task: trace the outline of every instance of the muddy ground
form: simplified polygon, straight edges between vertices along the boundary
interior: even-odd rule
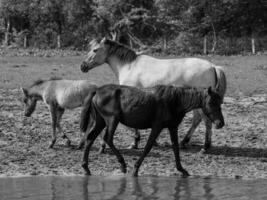
[[[47,78],[53,75],[71,79],[81,79],[88,78],[94,82],[101,84],[116,82],[114,77],[107,67],[102,67],[87,74],[82,74],[79,70],[79,64],[84,57],[78,56],[69,58],[59,57],[40,58],[36,57],[15,57],[1,56],[0,61],[1,66],[0,87],[0,176],[35,175],[83,175],[81,163],[83,151],[74,149],[81,137],[79,130],[79,119],[80,109],[68,111],[63,115],[62,127],[72,141],[73,147],[66,147],[64,139],[59,137],[53,149],[48,148],[51,138],[51,125],[49,112],[43,102],[38,103],[37,108],[32,117],[26,119],[23,115],[23,107],[20,100],[21,94],[18,85],[27,85],[33,80],[40,77]],[[223,112],[225,117],[226,125],[223,129],[215,130],[212,137],[213,148],[204,154],[200,151],[204,142],[205,130],[202,122],[193,137],[187,150],[181,150],[182,165],[193,176],[213,176],[243,178],[267,178],[267,98],[266,91],[267,65],[266,56],[251,56],[249,57],[215,57],[215,62],[225,66],[228,82],[228,91],[223,106]],[[139,171],[139,175],[155,175],[166,176],[181,175],[176,170],[168,133],[164,129],[158,140],[161,147],[155,147],[145,159]],[[141,131],[142,138],[139,150],[129,150],[128,147],[132,141],[133,133],[119,125],[116,133],[114,143],[122,153],[128,166],[128,174],[132,171],[133,164],[141,154],[150,130]],[[89,158],[89,166],[93,175],[111,175],[120,173],[119,164],[112,152],[108,149],[106,154],[98,155],[99,142],[96,141]],[[180,141],[189,129],[193,114],[189,113],[179,128],[179,135]]]

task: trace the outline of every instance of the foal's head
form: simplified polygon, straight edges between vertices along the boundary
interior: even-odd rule
[[[29,89],[21,88],[23,95],[24,110],[24,114],[26,117],[30,117],[31,115],[34,111],[35,110],[38,98],[34,95],[31,95],[28,90]]]
[[[222,128],[225,125],[224,120],[224,118],[221,109],[222,99],[220,95],[216,92],[211,89],[211,87],[207,88],[204,93],[204,98],[203,105],[202,109],[205,115],[215,124],[215,128],[220,129],[218,128]]]

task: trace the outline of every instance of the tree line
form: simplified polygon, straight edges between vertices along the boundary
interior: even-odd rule
[[[251,51],[253,52],[266,50],[267,46],[267,0],[220,0],[218,1],[210,0],[140,0],[56,0],[0,0],[0,37],[3,46],[7,46],[12,45],[26,47],[51,48],[65,48],[86,49],[88,43],[92,38],[108,36],[118,41],[137,49],[149,49],[157,53],[179,54],[184,53],[212,53],[233,54]]]

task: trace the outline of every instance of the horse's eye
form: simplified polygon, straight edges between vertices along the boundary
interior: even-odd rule
[[[99,49],[94,49],[93,51],[95,54],[98,50]]]

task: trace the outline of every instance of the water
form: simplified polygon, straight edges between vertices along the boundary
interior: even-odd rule
[[[200,199],[207,200],[217,199],[221,200],[225,199],[230,200],[247,200],[252,199],[254,200],[267,199],[267,180],[256,180],[228,179],[208,178],[182,178],[168,177],[164,178],[160,177],[142,177],[136,178],[120,176],[110,177],[98,177],[94,176],[88,177],[66,177],[50,176],[46,177],[36,176],[34,177],[8,178],[0,178],[0,200],[15,200],[19,199],[26,200],[93,200],[107,199],[114,200],[120,199],[125,200],[157,199],[172,200],[202,200]]]

